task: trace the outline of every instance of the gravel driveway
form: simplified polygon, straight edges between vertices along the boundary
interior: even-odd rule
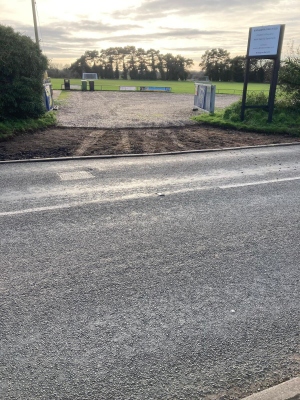
[[[150,93],[106,92],[70,92],[70,96],[66,102],[60,106],[58,113],[58,126],[76,127],[114,128],[149,127],[157,127],[180,126],[192,125],[195,123],[189,118],[202,112],[203,111],[193,111],[193,106],[194,96],[189,94],[157,93]],[[216,95],[216,107],[221,108],[225,107],[239,99],[239,96],[233,95]]]

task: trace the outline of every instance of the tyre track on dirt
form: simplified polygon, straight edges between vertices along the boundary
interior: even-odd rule
[[[103,130],[94,130],[84,139],[78,148],[74,151],[74,155],[77,156],[81,156],[86,154],[87,150],[94,146],[105,133],[107,131]]]

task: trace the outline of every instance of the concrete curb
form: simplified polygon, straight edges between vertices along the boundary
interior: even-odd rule
[[[284,147],[289,146],[300,145],[300,142],[292,142],[290,143],[272,144],[252,146],[235,147],[214,149],[191,150],[185,151],[166,152],[158,153],[127,154],[107,155],[80,156],[67,157],[51,158],[40,158],[17,160],[10,160],[0,161],[0,165],[2,164],[21,163],[44,162],[68,161],[79,160],[107,159],[118,158],[142,157],[165,156],[199,153],[206,153],[228,151],[246,150],[249,149],[263,148]]]
[[[270,388],[263,391],[249,396],[240,400],[300,400],[300,378],[297,377],[290,380]]]

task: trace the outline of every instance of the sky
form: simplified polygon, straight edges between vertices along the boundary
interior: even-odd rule
[[[285,24],[285,31],[283,49],[283,56],[288,54],[292,45],[296,48],[300,46],[300,0],[121,0],[106,1],[92,0],[35,0],[38,20],[38,29],[42,51],[54,65],[69,65],[82,55],[87,50],[99,50],[117,46],[123,47],[129,45],[148,49],[153,48],[163,53],[179,54],[194,61],[193,69],[199,70],[198,65],[204,52],[213,48],[224,48],[233,56],[246,54],[249,28],[266,25]],[[13,27],[17,31],[34,39],[34,32],[31,0],[0,0],[0,24]]]

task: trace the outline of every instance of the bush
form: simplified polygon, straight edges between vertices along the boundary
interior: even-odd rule
[[[241,121],[241,112],[242,100],[240,100],[225,109],[223,116],[224,119],[230,121],[237,122]],[[268,96],[264,92],[254,93],[256,92],[251,92],[247,94],[247,98],[246,105],[252,105],[260,106],[268,104]],[[245,122],[250,121],[255,122],[256,120],[260,121],[262,117],[267,118],[267,114],[265,110],[261,109],[245,109]]]
[[[43,101],[43,77],[48,65],[48,60],[41,52],[39,48],[29,37],[14,32],[12,28],[0,25],[0,120],[5,120],[15,118],[37,118],[45,113],[45,109]]]
[[[276,100],[272,123],[267,123],[268,113],[263,109],[255,108],[245,109],[245,117],[244,121],[241,121],[241,113],[242,99],[223,110],[218,111],[214,114],[200,114],[199,116],[192,118],[200,123],[204,123],[225,128],[230,128],[248,131],[252,131],[268,133],[278,133],[296,136],[300,136],[300,113],[299,109],[290,106],[285,97],[282,97]],[[248,93],[247,98],[247,105],[267,105],[268,101],[268,96],[262,92],[260,93]]]
[[[286,102],[292,107],[296,108],[300,106],[300,57],[296,55],[288,56],[284,61],[279,73],[279,77],[278,81],[280,89],[281,97],[284,97]]]

